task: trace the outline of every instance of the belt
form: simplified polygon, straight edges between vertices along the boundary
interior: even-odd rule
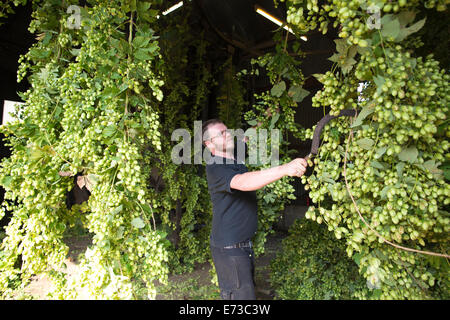
[[[247,248],[252,248],[252,241],[250,240],[245,240],[247,241],[240,242],[236,244],[228,246],[225,246],[224,249],[229,249],[240,248],[249,247]]]

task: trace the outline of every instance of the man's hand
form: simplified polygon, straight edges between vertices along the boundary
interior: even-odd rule
[[[308,165],[306,160],[302,158],[296,158],[290,162],[283,165],[282,165],[285,175],[289,176],[293,176],[300,177],[306,172],[306,169]]]

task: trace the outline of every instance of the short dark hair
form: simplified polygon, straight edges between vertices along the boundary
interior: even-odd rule
[[[215,118],[214,119],[210,119],[203,123],[202,125],[202,142],[206,141],[204,139],[203,141],[205,133],[208,130],[209,126],[221,123],[222,125],[223,123],[223,121],[219,119]]]

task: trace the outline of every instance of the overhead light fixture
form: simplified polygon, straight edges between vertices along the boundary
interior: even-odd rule
[[[165,11],[161,13],[164,15],[166,15],[174,11],[182,6],[183,6],[183,1],[180,1],[180,2],[176,4]]]
[[[280,20],[276,18],[258,6],[256,4],[255,8],[257,13],[258,13],[267,19],[271,21],[279,26],[284,26],[283,28],[288,31],[294,34],[293,30],[286,25],[286,23],[284,23]]]
[[[163,14],[164,16],[174,11],[182,6],[183,6],[183,1],[181,1],[179,2],[168,9],[162,12],[162,16]],[[159,19],[160,17],[158,14],[157,18]]]

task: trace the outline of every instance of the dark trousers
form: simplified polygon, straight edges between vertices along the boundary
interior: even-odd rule
[[[211,246],[211,251],[213,260],[218,277],[218,280],[222,299],[227,300],[252,300],[256,299],[254,285],[254,256],[253,249],[248,247],[242,248],[233,248],[231,249],[219,248]]]

